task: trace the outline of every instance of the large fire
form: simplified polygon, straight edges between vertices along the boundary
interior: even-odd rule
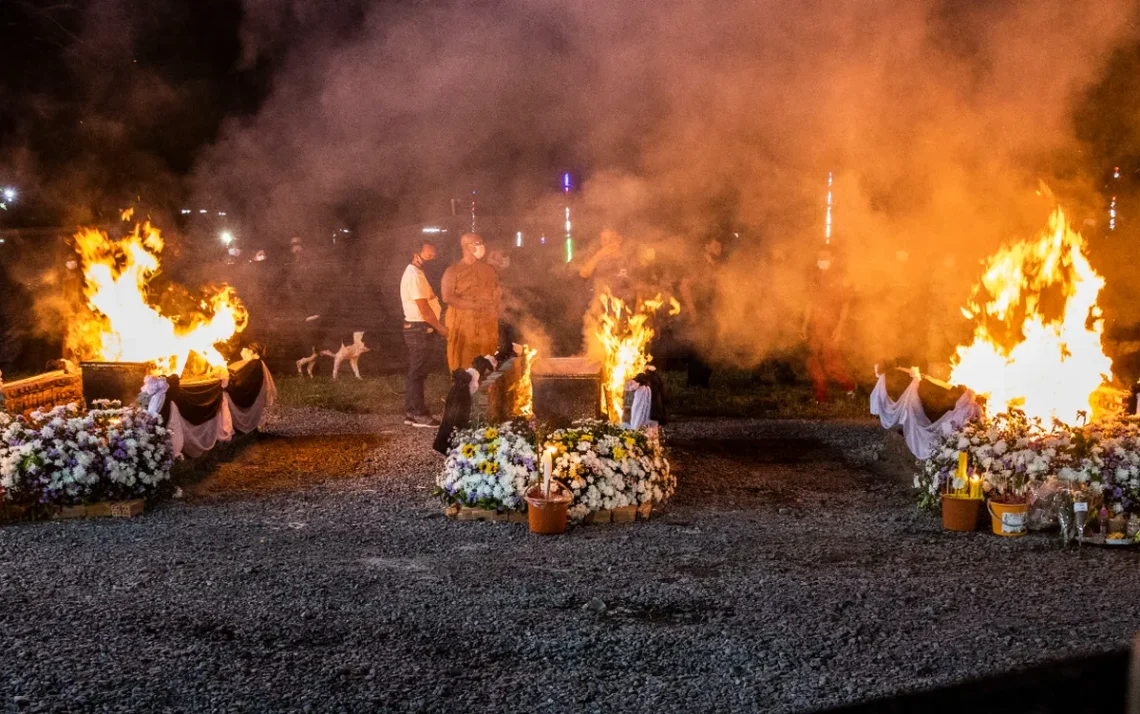
[[[111,239],[106,232],[91,228],[83,229],[73,237],[84,279],[84,294],[92,316],[72,326],[68,338],[68,348],[82,359],[150,363],[154,374],[180,374],[187,364],[191,353],[198,355],[212,368],[226,367],[226,360],[216,347],[244,329],[248,321],[248,313],[231,288],[223,287],[202,298],[194,312],[174,319],[164,315],[148,301],[148,285],[159,269],[163,241],[158,230],[148,222],[136,226],[122,239]]]
[[[621,423],[626,383],[645,370],[652,360],[647,348],[655,333],[651,325],[651,318],[668,303],[671,315],[680,312],[679,302],[671,297],[667,301],[659,295],[652,299],[640,301],[632,307],[607,291],[600,296],[601,309],[596,335],[606,353],[603,365],[601,407],[611,423]]]
[[[1085,240],[1070,228],[1060,207],[1049,218],[1048,228],[1035,240],[1025,240],[1004,246],[986,262],[984,274],[962,313],[976,322],[972,345],[957,348],[950,382],[967,386],[986,397],[991,414],[1016,405],[1029,416],[1075,423],[1081,413],[1091,415],[1091,396],[1104,381],[1111,379],[1112,361],[1102,351],[1103,318],[1096,299],[1106,281],[1092,268],[1084,254]]]

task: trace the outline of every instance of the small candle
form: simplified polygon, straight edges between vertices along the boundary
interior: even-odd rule
[[[545,451],[542,458],[543,473],[544,497],[549,498],[552,464],[552,459],[554,452],[553,447],[548,447]]]
[[[982,488],[980,476],[975,475],[970,478],[970,499],[980,499],[982,495]]]
[[[958,474],[959,478],[966,479],[967,474],[968,457],[966,451],[960,451],[958,457]]]

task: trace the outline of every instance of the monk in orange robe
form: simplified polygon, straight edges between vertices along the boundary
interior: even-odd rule
[[[502,289],[497,271],[483,260],[486,249],[482,238],[474,234],[467,234],[461,237],[462,259],[448,268],[442,278],[442,297],[447,306],[445,324],[448,330],[447,356],[450,371],[469,368],[476,357],[495,353],[498,349],[499,329],[498,321]]]

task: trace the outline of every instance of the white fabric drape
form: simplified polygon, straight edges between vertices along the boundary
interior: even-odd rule
[[[163,377],[146,376],[144,380],[144,385],[141,394],[149,396],[147,409],[150,413],[158,414],[166,397],[166,394],[169,387],[167,380]]]
[[[181,416],[176,404],[170,404],[170,414],[166,427],[170,431],[175,458],[180,455],[194,458],[214,448],[219,441],[228,442],[235,433],[249,433],[260,427],[263,422],[265,408],[275,403],[277,393],[275,384],[267,367],[263,363],[264,377],[262,388],[255,401],[248,409],[241,409],[234,405],[228,393],[223,394],[222,402],[216,417],[199,425],[188,424]],[[160,399],[156,406],[153,395],[149,410],[159,414],[163,403]]]
[[[924,460],[929,457],[936,442],[957,427],[981,416],[981,407],[976,402],[974,393],[967,389],[958,400],[954,408],[932,423],[925,414],[918,392],[922,377],[916,374],[897,401],[890,398],[886,386],[886,374],[880,375],[870,398],[870,413],[879,417],[883,428],[890,429],[899,424],[909,449],[916,458]]]
[[[625,393],[628,400],[631,391],[633,395],[633,400],[630,409],[630,417],[629,422],[626,426],[630,428],[638,429],[647,424],[650,420],[652,391],[650,387],[643,385],[639,385]]]

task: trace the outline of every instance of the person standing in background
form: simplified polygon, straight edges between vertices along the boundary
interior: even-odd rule
[[[445,270],[442,280],[443,301],[447,306],[446,323],[448,331],[447,357],[450,370],[465,369],[471,366],[472,361],[477,357],[497,352],[499,340],[499,311],[502,292],[497,271],[483,260],[486,250],[482,237],[475,234],[466,234],[461,237],[462,259]]]
[[[624,248],[624,240],[621,234],[609,227],[601,231],[599,248],[591,257],[584,262],[579,270],[580,277],[584,280],[594,280],[594,298],[606,291],[628,303],[635,298],[635,287],[631,273],[629,259]]]
[[[809,352],[807,367],[812,381],[816,401],[822,403],[830,400],[829,383],[835,383],[852,398],[856,385],[850,374],[840,347],[850,307],[850,288],[834,253],[828,248],[822,248],[817,255],[816,267],[811,283],[811,292],[804,316],[801,334],[808,344]]]
[[[448,330],[440,323],[441,306],[423,271],[423,266],[436,258],[436,249],[432,241],[422,240],[418,251],[414,254],[401,279],[400,290],[403,312],[403,336],[408,354],[405,403],[406,413],[405,424],[420,428],[439,427],[439,421],[433,417],[425,402],[424,388],[429,371],[430,338],[433,332],[447,338]]]

